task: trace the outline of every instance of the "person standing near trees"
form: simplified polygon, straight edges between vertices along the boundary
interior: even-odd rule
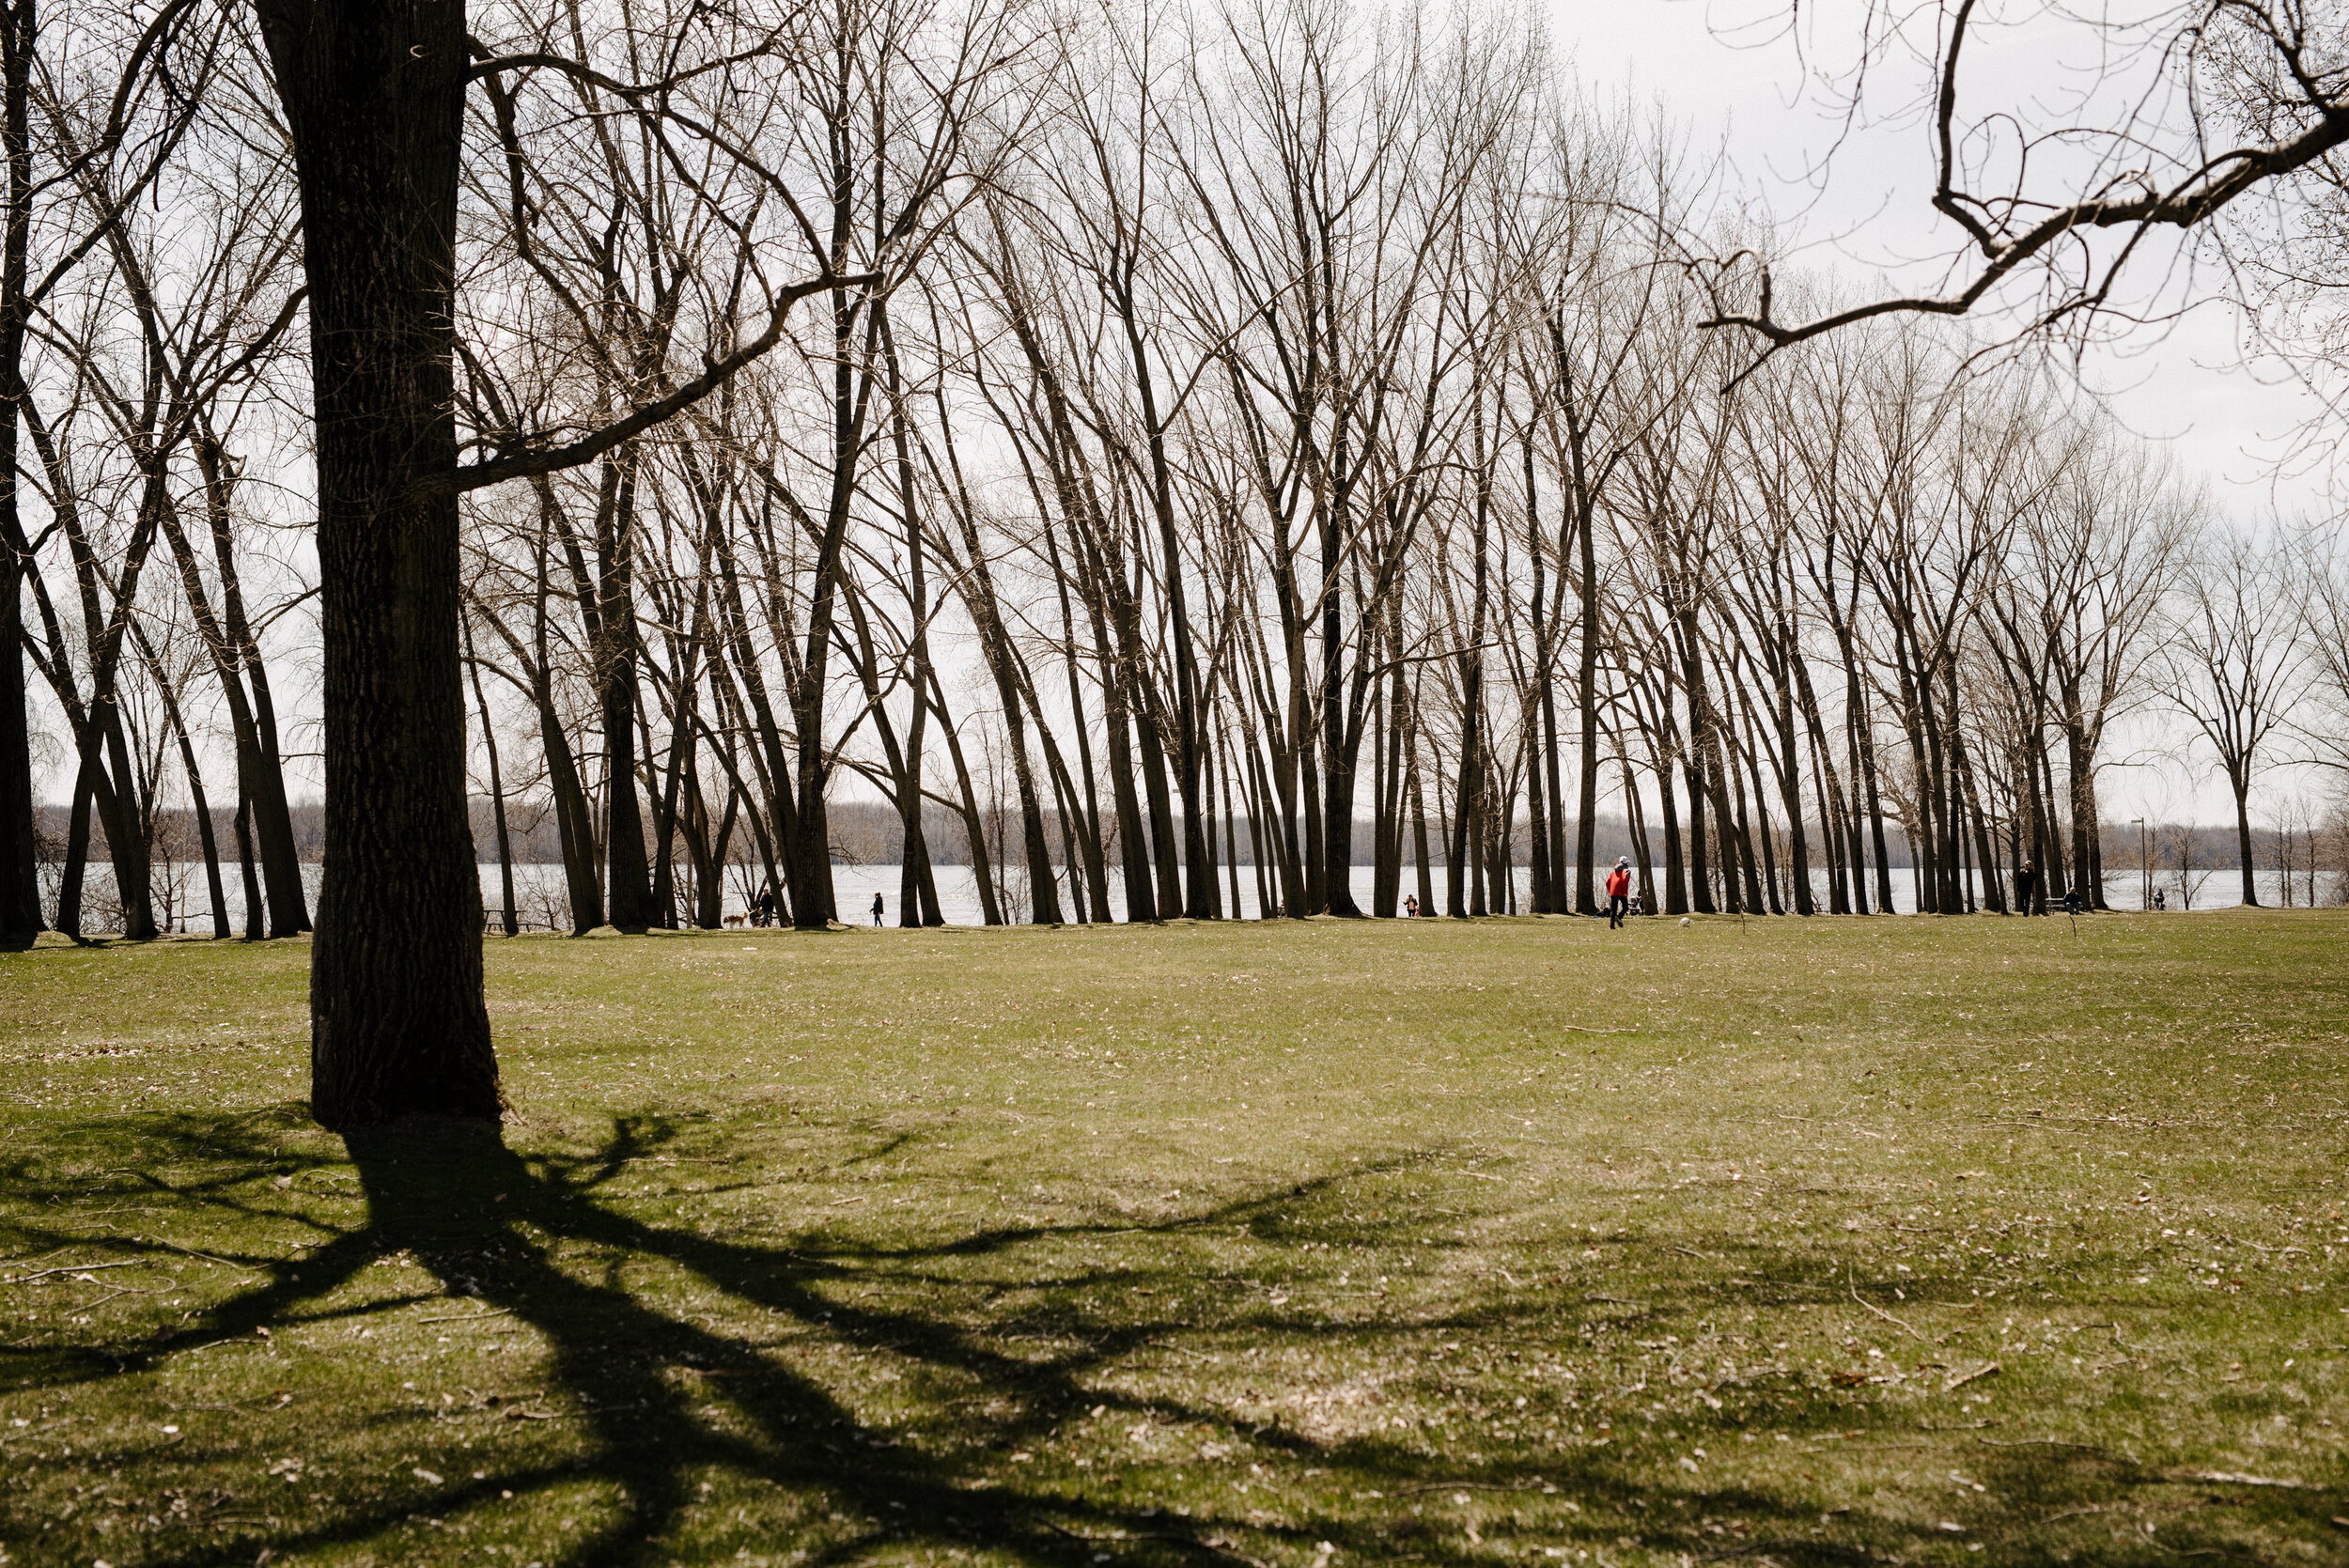
[[[2034,893],[2037,875],[2034,862],[2025,862],[2015,873],[2015,908],[2026,917],[2038,912],[2034,903]]]
[[[1605,887],[1608,899],[1608,916],[1610,930],[1622,927],[1627,909],[1628,893],[1631,878],[1629,860],[1622,857],[1606,878]]]
[[[871,907],[872,924],[876,927],[880,927],[883,923],[884,902],[882,893],[877,892],[874,896]]]

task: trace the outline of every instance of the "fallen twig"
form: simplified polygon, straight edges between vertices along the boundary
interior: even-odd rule
[[[250,1274],[257,1274],[260,1271],[249,1265],[241,1264],[172,1242],[166,1238],[158,1236],[135,1238],[152,1245],[159,1245],[195,1258],[216,1264]]]
[[[160,1290],[146,1289],[134,1287],[120,1287],[88,1303],[76,1305],[70,1308],[72,1312],[86,1313],[124,1295],[132,1294],[162,1294]]]
[[[67,1275],[138,1265],[149,1263],[145,1258],[96,1264],[58,1266],[25,1275],[0,1281],[0,1284],[13,1285],[20,1284],[56,1275]]]
[[[1947,1393],[1979,1379],[1999,1374],[2002,1370],[1999,1363],[1993,1361],[1971,1373],[1946,1380],[1942,1391]]]
[[[2263,1477],[2248,1473],[2209,1470],[2175,1469],[2153,1473],[2149,1479],[2158,1483],[2212,1483],[2283,1489],[2319,1491],[2326,1488],[2294,1479]]]
[[[1851,1265],[1847,1265],[1847,1288],[1854,1301],[1883,1320],[1892,1324],[1929,1346],[1936,1343],[1930,1338],[1897,1317],[1859,1296]]]
[[[420,1324],[468,1321],[496,1317],[511,1313],[515,1309],[506,1308],[432,1316],[415,1320]]]

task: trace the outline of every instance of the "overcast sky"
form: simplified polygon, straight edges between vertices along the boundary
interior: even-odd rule
[[[1957,252],[1957,232],[1932,210],[1933,151],[1921,121],[1896,112],[1912,103],[1924,78],[1906,61],[1885,60],[1875,70],[1871,116],[1847,129],[1835,93],[1819,82],[1848,66],[1860,0],[1804,0],[1810,28],[1800,49],[1783,26],[1786,0],[1550,0],[1552,39],[1589,88],[1658,105],[1685,127],[1693,148],[1725,156],[1741,189],[1796,229],[1803,265],[1840,275],[1856,287],[1888,275],[1913,291],[1937,291]],[[2145,330],[2090,354],[2080,372],[2136,432],[2170,446],[2186,471],[2205,480],[2223,514],[2251,527],[2275,515],[2331,516],[2325,474],[2287,458],[2314,401],[2276,369],[2247,365],[2237,347],[2239,316],[2206,288],[2202,303],[2163,330]],[[2045,21],[1984,39],[1969,54],[1963,104],[2015,106],[2045,124],[2073,109],[2092,73],[2077,69],[2086,39],[2079,28]],[[2174,722],[2146,721],[2115,737],[2115,755],[2139,761],[2110,771],[2104,784],[2106,815],[2230,819],[2232,801],[2206,757],[2180,758]],[[2314,790],[2318,781],[2286,775],[2271,784]],[[2145,272],[2148,288],[2179,274]],[[2001,326],[1995,316],[1979,324],[1986,334]]]
[[[1857,17],[1852,0],[1809,4],[1808,61],[1781,23],[1787,8],[1779,0],[1552,0],[1552,37],[1589,86],[1658,104],[1687,128],[1693,148],[1724,152],[1738,182],[1798,234],[1802,262],[1860,285],[1883,275],[1923,290],[1947,278],[1956,236],[1928,205],[1934,174],[1926,129],[1913,117],[1893,118],[1923,79],[1897,59],[1877,66],[1872,102],[1879,117],[1845,132],[1833,93],[1816,80],[1846,65]],[[2321,476],[2276,460],[2313,402],[2277,372],[2247,369],[2236,350],[2237,315],[2205,289],[2203,303],[2176,324],[2092,353],[2082,371],[2135,429],[2170,444],[2234,516],[2327,510]],[[2090,73],[2073,69],[2087,35],[2078,27],[2049,22],[1986,38],[1969,54],[1964,104],[2019,106],[2044,119],[2066,108]],[[2149,286],[2167,272],[2148,267],[2141,272]]]

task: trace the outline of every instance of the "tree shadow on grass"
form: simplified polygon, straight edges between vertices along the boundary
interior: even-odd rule
[[[1336,1436],[1262,1421],[1244,1439],[1249,1452],[1315,1476],[1314,1499],[1252,1510],[1226,1485],[1186,1516],[1105,1474],[1017,1461],[1067,1437],[1074,1423],[1110,1414],[1154,1430],[1232,1426],[1232,1411],[1186,1393],[1118,1393],[1118,1371],[1211,1328],[1226,1339],[1423,1339],[1449,1327],[1490,1343],[1559,1337],[1579,1313],[1551,1299],[1472,1303],[1445,1318],[1338,1327],[1223,1301],[1213,1324],[1134,1313],[1133,1274],[1103,1267],[1021,1275],[1021,1288],[1081,1293],[1086,1304],[1027,1313],[1023,1338],[957,1316],[945,1264],[1111,1231],[1161,1242],[1198,1227],[1314,1241],[1313,1205],[1364,1166],[1150,1224],[1029,1226],[968,1232],[923,1246],[756,1246],[638,1219],[606,1201],[602,1189],[633,1161],[659,1157],[677,1134],[657,1119],[630,1119],[587,1156],[524,1157],[479,1125],[416,1122],[347,1139],[368,1214],[301,1259],[235,1258],[262,1278],[229,1296],[183,1340],[52,1354],[31,1382],[104,1385],[204,1345],[336,1314],[322,1302],[379,1257],[406,1253],[454,1295],[535,1328],[547,1343],[547,1378],[579,1424],[569,1456],[498,1467],[400,1494],[331,1498],[314,1523],[148,1559],[185,1566],[250,1561],[257,1544],[282,1557],[371,1546],[399,1558],[414,1519],[510,1519],[501,1498],[595,1488],[587,1529],[531,1545],[530,1559],[577,1568],[731,1556],[738,1544],[817,1566],[935,1549],[1042,1564],[1328,1561],[1323,1545],[1348,1560],[1489,1563],[1496,1546],[1447,1514],[1430,1519],[1405,1499],[1521,1499],[1543,1514],[1542,1538],[1609,1557],[1622,1529],[1695,1555],[1821,1565],[1881,1560],[1941,1544],[1929,1528],[1875,1518],[1823,1537],[1812,1500],[1791,1490],[1685,1483],[1665,1498],[1649,1467],[1620,1450],[1514,1444],[1486,1463],[1375,1429]],[[214,1175],[171,1188],[185,1203],[258,1215],[239,1193],[257,1170],[287,1163],[268,1126],[188,1116],[141,1123],[178,1160],[209,1165]],[[910,1425],[863,1413],[773,1343],[771,1328],[900,1366],[943,1389]],[[726,1529],[695,1511],[713,1474],[794,1497],[793,1521]],[[724,1298],[731,1314],[694,1311],[627,1282],[630,1270],[661,1266]],[[826,1290],[879,1269],[918,1305],[869,1305]],[[1735,1440],[1740,1389],[1712,1417],[1675,1415],[1695,1442]],[[1329,1228],[1360,1238],[1366,1220],[1330,1204]],[[765,1316],[757,1334],[716,1326],[747,1307]],[[1742,1535],[1707,1537],[1701,1528],[1712,1514],[1734,1518]],[[594,1275],[562,1247],[619,1261]],[[1381,1225],[1418,1230],[1425,1220],[1401,1211]]]

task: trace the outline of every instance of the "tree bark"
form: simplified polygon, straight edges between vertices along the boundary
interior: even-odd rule
[[[467,54],[462,0],[255,0],[292,141],[302,199],[316,410],[325,793],[325,871],[312,965],[312,1111],[329,1128],[357,1127],[418,1112],[496,1121],[505,1108],[482,989],[481,898],[465,815],[463,697],[459,649],[459,557],[456,494],[416,489],[455,471],[453,263]]]
[[[23,657],[22,570],[19,564],[23,541],[16,518],[13,409],[0,411],[0,950],[27,948],[43,927],[38,879],[39,845],[35,828],[28,714]]]

